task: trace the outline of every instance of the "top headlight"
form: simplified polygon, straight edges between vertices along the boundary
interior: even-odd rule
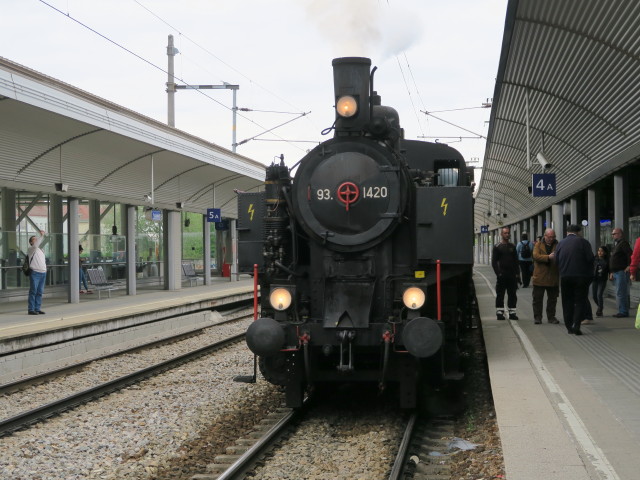
[[[402,299],[405,306],[412,310],[416,310],[420,308],[424,305],[426,298],[425,294],[423,290],[417,287],[410,287],[404,291]]]
[[[276,310],[283,311],[290,307],[292,299],[291,293],[287,289],[283,288],[275,288],[271,293],[269,298],[271,306]]]
[[[358,110],[358,106],[356,100],[353,96],[346,95],[338,99],[336,106],[336,110],[338,114],[342,117],[347,118],[354,116]]]

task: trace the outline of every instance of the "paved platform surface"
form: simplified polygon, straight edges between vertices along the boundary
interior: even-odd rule
[[[497,321],[495,314],[495,276],[489,265],[475,265],[474,275],[488,359],[492,389],[505,460],[507,480],[579,480],[586,479],[631,480],[640,478],[640,330],[634,329],[635,318],[618,319],[610,316],[617,312],[613,298],[605,300],[604,317],[595,319],[595,324],[582,326],[583,336],[569,335],[564,326],[559,298],[557,316],[560,324],[534,324],[531,303],[532,287],[518,290],[517,321]]]

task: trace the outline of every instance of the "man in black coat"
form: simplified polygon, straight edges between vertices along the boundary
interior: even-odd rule
[[[582,335],[580,328],[582,320],[586,318],[586,307],[588,300],[588,289],[592,279],[594,258],[590,243],[580,236],[581,229],[580,225],[568,225],[567,230],[567,236],[558,244],[555,256],[559,271],[563,313],[565,325],[569,334]]]
[[[518,320],[516,313],[517,297],[516,293],[518,284],[521,284],[520,275],[519,263],[516,251],[516,246],[510,242],[510,230],[507,226],[501,229],[501,242],[494,246],[492,254],[492,267],[497,277],[496,290],[496,315],[498,320],[505,320],[504,311],[504,297],[506,292],[508,296],[508,315],[510,320]]]
[[[613,317],[624,318],[629,316],[630,298],[630,263],[632,252],[630,244],[624,237],[624,231],[620,228],[614,228],[612,231],[612,236],[614,240],[614,245],[610,257],[610,280],[614,281],[616,292],[616,297],[618,312]]]

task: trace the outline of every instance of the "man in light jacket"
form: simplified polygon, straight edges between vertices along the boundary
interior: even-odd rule
[[[29,237],[28,260],[31,270],[31,274],[29,275],[30,285],[28,300],[28,314],[33,315],[44,314],[45,312],[41,310],[41,306],[47,270],[46,261],[44,253],[39,247],[43,238],[42,233],[40,237],[33,236]]]
[[[533,287],[532,296],[532,304],[535,324],[542,324],[544,294],[547,293],[547,305],[546,312],[548,322],[552,324],[558,324],[559,322],[556,317],[556,311],[557,301],[559,294],[559,275],[557,266],[555,262],[555,250],[558,244],[554,229],[545,229],[543,240],[536,242],[533,250],[534,270],[532,280]]]

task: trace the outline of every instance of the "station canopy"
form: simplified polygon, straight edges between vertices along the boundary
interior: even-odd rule
[[[562,201],[640,157],[640,4],[637,0],[509,0],[502,49],[494,96],[481,180],[476,196],[474,221],[477,233],[480,225],[489,225],[491,229],[525,220]],[[532,187],[532,174],[556,173],[556,197],[533,197],[527,188]],[[541,151],[552,167],[545,171],[536,158]],[[529,139],[530,168],[527,168],[527,130]]]
[[[91,94],[0,57],[0,186],[36,192],[57,193],[66,196],[158,208],[205,213],[207,208],[221,208],[223,217],[237,218],[237,210],[234,190],[254,190],[264,182],[265,166],[257,162]],[[56,184],[67,184],[68,192],[56,191]]]

